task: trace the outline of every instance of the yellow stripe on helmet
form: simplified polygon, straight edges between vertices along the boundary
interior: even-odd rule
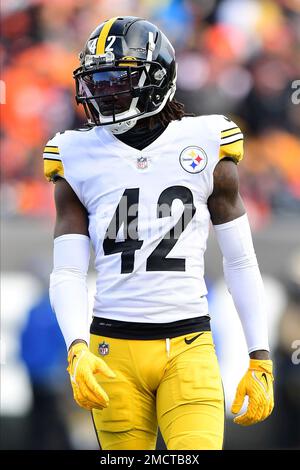
[[[112,25],[116,21],[118,17],[113,17],[115,18],[112,18],[105,23],[99,35],[98,41],[97,43],[96,54],[104,54],[105,52],[105,46],[108,35]]]

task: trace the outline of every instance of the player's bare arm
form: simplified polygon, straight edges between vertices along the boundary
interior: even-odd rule
[[[214,225],[221,224],[228,222],[243,215],[245,212],[244,204],[239,193],[239,187],[238,168],[234,161],[228,158],[225,158],[216,165],[214,172],[214,189],[212,194],[208,200],[208,206],[212,222]]]
[[[80,234],[88,236],[88,215],[86,210],[71,187],[64,178],[57,178],[55,185],[55,196],[56,220],[54,234],[54,238],[67,234]]]

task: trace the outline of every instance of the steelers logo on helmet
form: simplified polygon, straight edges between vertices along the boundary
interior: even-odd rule
[[[189,173],[194,174],[199,173],[204,170],[207,164],[207,156],[204,150],[197,146],[189,146],[184,149],[180,154],[179,161],[183,169]]]

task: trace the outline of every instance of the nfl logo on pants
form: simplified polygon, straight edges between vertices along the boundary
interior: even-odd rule
[[[109,354],[109,344],[103,341],[103,342],[99,344],[98,349],[99,354],[104,356]]]

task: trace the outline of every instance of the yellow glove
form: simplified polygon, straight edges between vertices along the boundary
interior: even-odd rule
[[[108,406],[109,399],[106,393],[98,383],[95,377],[95,374],[100,373],[109,378],[116,378],[115,374],[102,359],[91,353],[85,343],[78,343],[70,348],[68,355],[68,361],[69,365],[67,369],[70,375],[74,398],[78,405],[88,410],[92,410],[93,408],[102,409]]]
[[[250,359],[250,364],[248,370],[240,382],[238,386],[235,398],[231,409],[232,413],[237,414],[242,407],[246,395],[248,395],[249,399],[247,410],[244,414],[234,418],[234,423],[246,426],[254,424],[264,420],[271,414],[274,406],[273,381],[274,379],[272,373],[272,360],[262,360]]]

